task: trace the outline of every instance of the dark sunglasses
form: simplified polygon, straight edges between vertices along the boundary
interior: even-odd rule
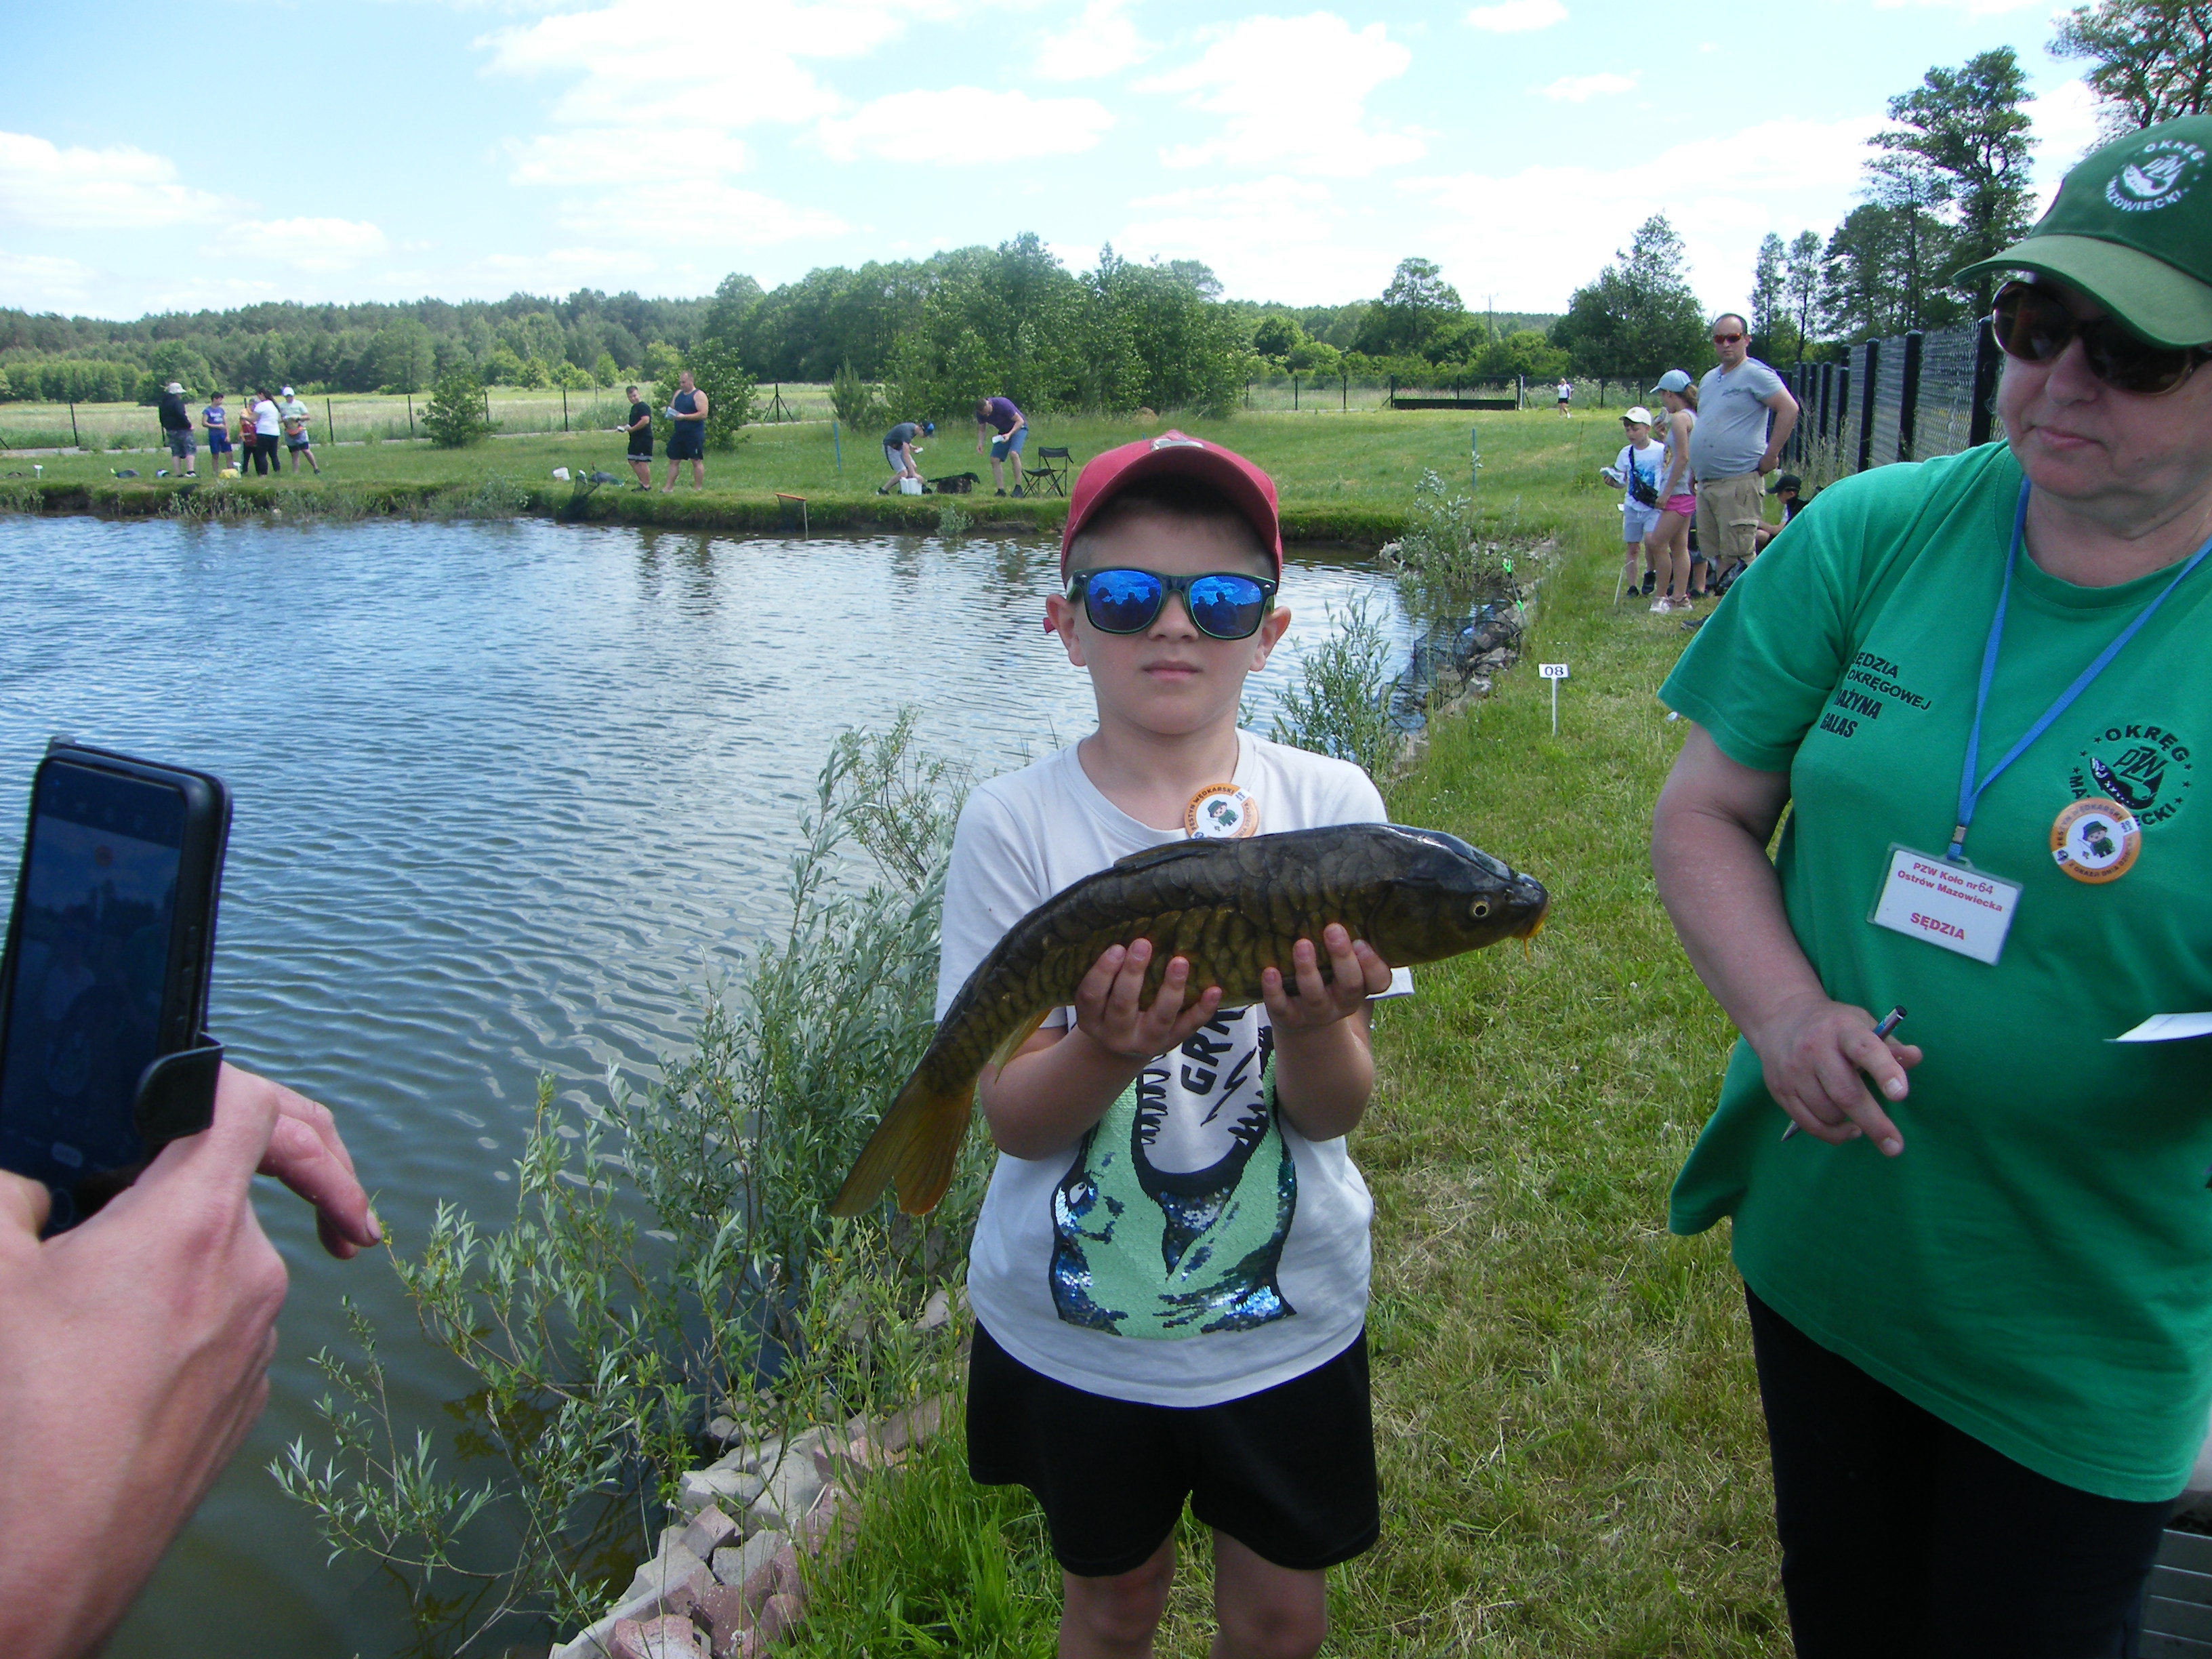
[[[2077,337],[2081,341],[2087,366],[2098,380],[2116,390],[2138,395],[2160,396],[2178,390],[2208,355],[2203,348],[2166,348],[2145,341],[2109,315],[2087,321],[2076,317],[2057,294],[2031,283],[2013,282],[1998,290],[1990,319],[1996,341],[2008,355],[2027,362],[2045,363],[2057,360]]]
[[[1741,342],[1746,337],[1742,333],[1717,334],[1711,337],[1714,345],[1731,344]]]
[[[1228,641],[1253,635],[1270,609],[1279,582],[1236,573],[1217,573],[1196,575],[1165,575],[1137,568],[1118,568],[1077,572],[1069,577],[1066,596],[1071,603],[1080,598],[1091,626],[1100,632],[1123,635],[1139,633],[1149,628],[1158,616],[1170,592],[1180,596],[1194,625],[1207,636]]]

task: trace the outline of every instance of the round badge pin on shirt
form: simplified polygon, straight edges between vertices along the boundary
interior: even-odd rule
[[[2125,809],[2107,798],[2090,797],[2071,802],[2057,814],[2051,830],[2051,848],[2057,864],[2069,878],[2095,885],[2116,880],[2130,870],[2140,852],[2142,834],[2137,819]]]
[[[1259,829],[1260,812],[1256,799],[1248,791],[1231,782],[1209,786],[1196,793],[1187,805],[1184,816],[1185,830],[1194,838],[1237,839],[1252,836]]]

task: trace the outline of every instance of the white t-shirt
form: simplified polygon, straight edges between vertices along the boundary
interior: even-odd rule
[[[1666,453],[1664,444],[1648,439],[1641,447],[1627,445],[1623,446],[1612,469],[1621,486],[1629,507],[1640,510],[1644,504],[1637,502],[1629,488],[1632,465],[1656,491],[1664,484],[1665,477],[1662,465]]]
[[[278,434],[280,428],[280,415],[276,404],[267,400],[258,400],[252,405],[251,413],[258,436],[274,436]]]
[[[1005,1349],[1032,1370],[1090,1393],[1146,1403],[1197,1407],[1243,1397],[1304,1374],[1348,1347],[1363,1326],[1369,1293],[1370,1197],[1340,1138],[1312,1143],[1273,1110],[1271,1036],[1263,1005],[1222,1012],[1180,1049],[1152,1063],[1078,1146],[1043,1159],[999,1156],[975,1231],[967,1284],[976,1315]],[[940,1018],[971,972],[1013,924],[1050,896],[1127,854],[1185,838],[1135,821],[1097,790],[1072,747],[976,789],[962,813],[945,890],[938,1009]],[[1242,732],[1235,782],[1257,799],[1262,832],[1385,820],[1380,793],[1359,768]],[[1060,1010],[1047,1024],[1066,1025],[1073,1010]]]

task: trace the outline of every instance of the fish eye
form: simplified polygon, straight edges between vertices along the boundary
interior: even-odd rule
[[[1486,898],[1476,898],[1471,905],[1471,913],[1473,917],[1478,919],[1486,917],[1489,913],[1491,907],[1489,900]]]

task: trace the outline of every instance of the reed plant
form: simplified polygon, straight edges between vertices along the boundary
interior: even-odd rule
[[[614,1073],[583,1122],[566,1121],[543,1082],[537,1120],[518,1165],[516,1213],[495,1226],[444,1204],[418,1249],[392,1258],[424,1334],[474,1378],[461,1431],[443,1446],[423,1426],[392,1420],[378,1332],[352,1313],[352,1352],[319,1352],[321,1443],[296,1440],[270,1472],[339,1553],[380,1562],[404,1587],[424,1651],[462,1653],[528,1619],[566,1629],[592,1620],[649,1547],[681,1473],[708,1459],[705,1421],[726,1412],[766,1434],[901,1409],[951,1384],[958,1326],[921,1320],[929,1296],[959,1263],[983,1186],[984,1153],[971,1144],[945,1205],[921,1223],[883,1212],[848,1223],[827,1216],[826,1199],[932,1031],[942,875],[965,777],[915,751],[911,717],[886,734],[843,738],[824,764],[790,870],[786,929],[702,999],[694,1048],[641,1091]],[[872,852],[869,876],[851,853]]]

